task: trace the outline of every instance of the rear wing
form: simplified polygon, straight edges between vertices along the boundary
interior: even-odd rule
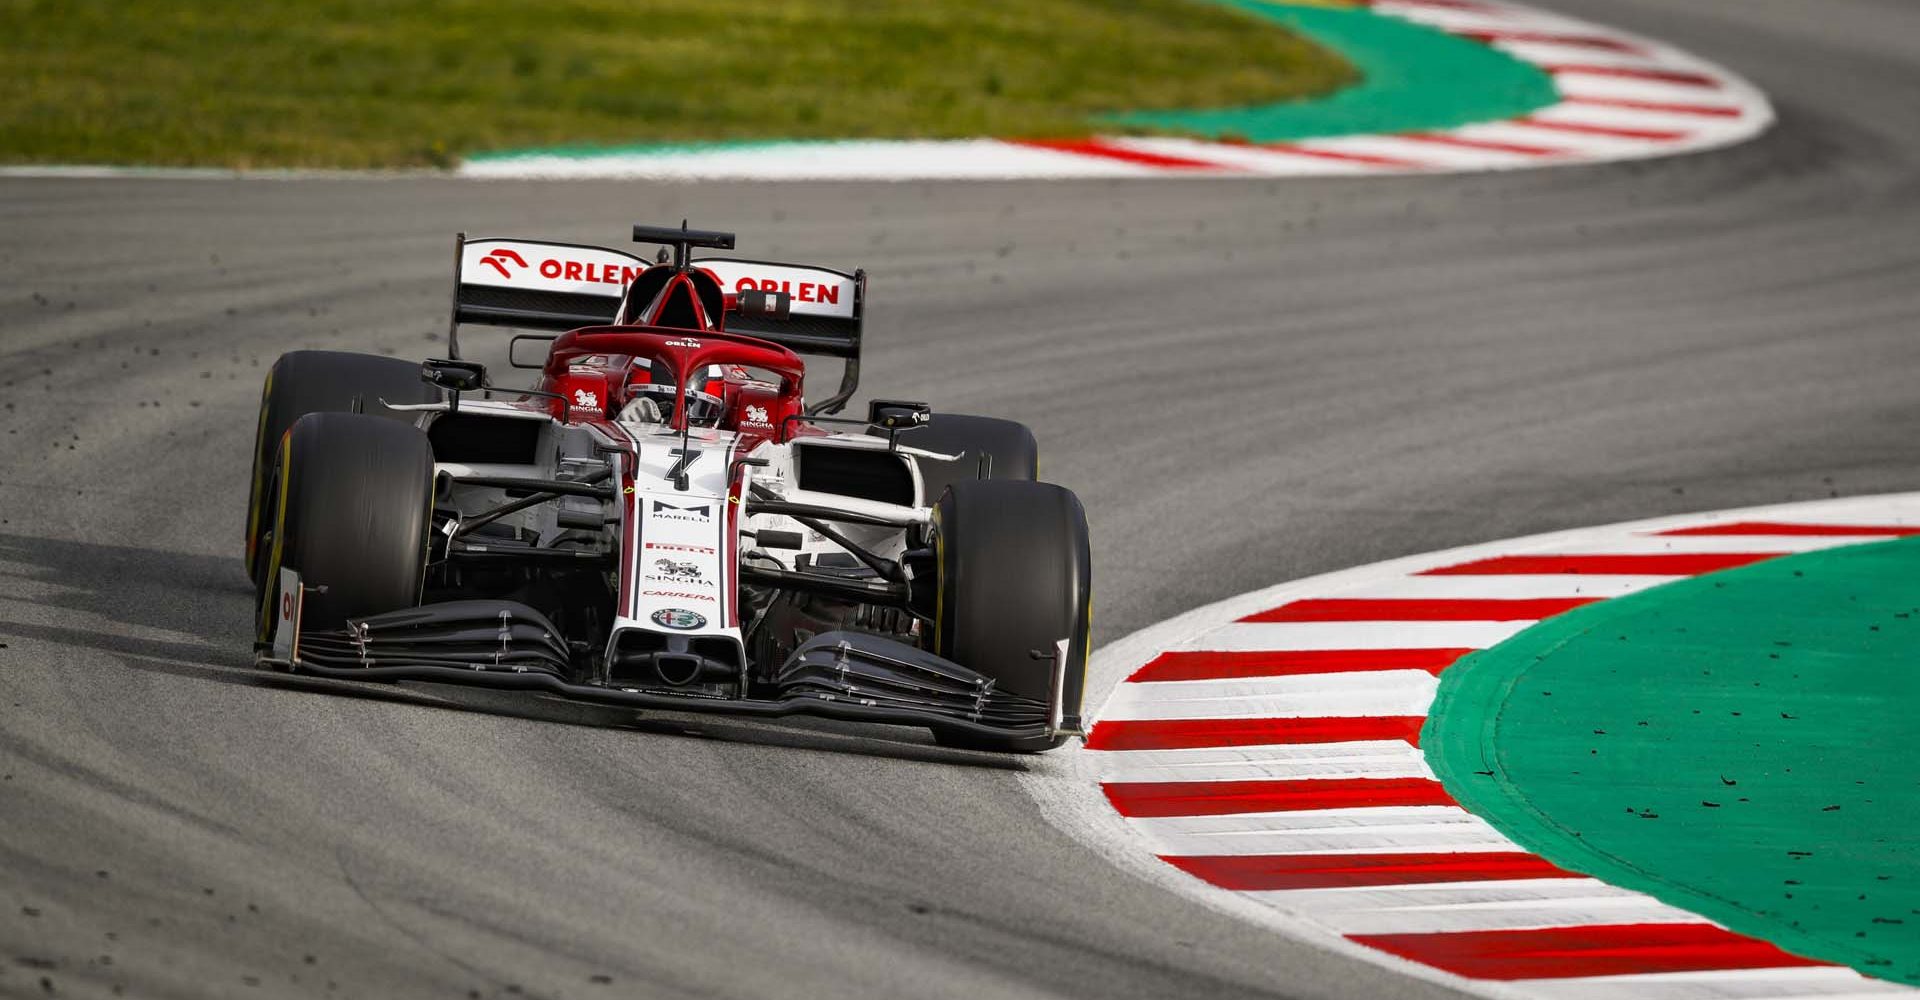
[[[450,358],[459,358],[458,327],[469,323],[558,332],[619,322],[626,292],[640,274],[657,263],[625,251],[575,244],[504,238],[469,239],[464,232],[456,237],[454,296],[448,337]],[[865,310],[866,274],[803,265],[724,258],[689,260],[691,247],[733,248],[733,234],[634,226],[635,241],[673,245],[675,267],[706,270],[717,279],[726,297],[724,329],[773,342],[801,354],[843,358],[847,364],[840,391],[814,408],[818,412],[838,412],[857,386]],[[738,307],[741,292],[784,293],[783,309],[745,312]],[[775,296],[750,296],[763,305]]]

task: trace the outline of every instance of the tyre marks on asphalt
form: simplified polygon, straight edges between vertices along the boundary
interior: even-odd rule
[[[1132,846],[1187,876],[1194,893],[1231,895],[1277,912],[1288,926],[1336,936],[1386,960],[1412,963],[1483,994],[1561,998],[1756,998],[1907,995],[1914,991],[1792,954],[1647,896],[1569,871],[1525,850],[1452,800],[1419,750],[1420,731],[1443,670],[1555,613],[1692,576],[1788,554],[1920,533],[1920,493],[1664,519],[1518,539],[1360,568],[1236,598],[1147,631],[1096,662],[1096,681],[1115,679],[1081,756],[1082,770],[1130,832]]]

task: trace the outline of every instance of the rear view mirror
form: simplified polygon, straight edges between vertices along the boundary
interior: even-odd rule
[[[540,369],[544,367],[545,358],[553,342],[558,339],[558,335],[523,334],[514,336],[509,342],[508,359],[510,366],[519,369]],[[539,348],[538,356],[531,360],[524,360],[519,356],[523,353],[533,354],[533,350],[521,351],[522,343],[529,344],[537,344]]]
[[[451,392],[463,392],[478,391],[486,386],[486,368],[477,362],[446,359],[430,359],[422,363],[421,377],[423,381]]]
[[[930,405],[925,403],[893,400],[871,400],[869,407],[868,424],[892,432],[929,423],[932,415]]]
[[[744,316],[779,319],[786,319],[790,316],[791,298],[790,293],[779,291],[748,290],[738,292],[736,296],[737,310]]]

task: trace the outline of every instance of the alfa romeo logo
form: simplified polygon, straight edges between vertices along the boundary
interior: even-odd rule
[[[683,609],[667,608],[654,611],[650,617],[654,623],[664,628],[679,630],[694,630],[704,628],[707,624],[705,617],[695,612]]]

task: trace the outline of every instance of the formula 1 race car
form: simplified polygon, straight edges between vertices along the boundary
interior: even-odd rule
[[[923,403],[873,399],[864,418],[837,417],[858,388],[866,273],[721,258],[692,259],[694,248],[733,249],[733,234],[692,230],[635,225],[634,241],[663,247],[653,262],[619,250],[526,240],[458,238],[448,358],[423,362],[341,352],[295,351],[281,356],[267,376],[257,430],[246,551],[260,606],[255,655],[260,665],[333,678],[446,682],[513,689],[645,709],[779,716],[798,714],[928,727],[942,744],[1001,751],[1045,751],[1078,732],[1090,622],[1090,557],[1083,509],[1070,490],[1037,481],[1037,442],[1025,426],[998,418],[934,413]],[[501,388],[458,348],[463,323],[526,329],[507,344],[508,365],[540,372],[529,388]],[[845,360],[838,391],[808,407],[800,352]]]

